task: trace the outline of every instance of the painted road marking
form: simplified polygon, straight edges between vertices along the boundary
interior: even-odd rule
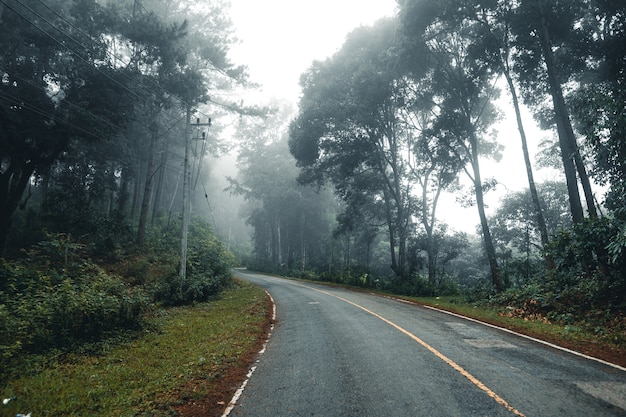
[[[425,348],[437,357],[447,364],[466,378],[495,401],[513,414],[520,417],[526,417],[523,413],[513,407],[505,400],[489,388],[483,383],[458,364],[412,333],[398,325],[376,313],[358,304],[346,299],[328,292],[313,287],[292,283],[295,285],[314,290],[345,302],[366,312],[388,324],[397,330],[406,335]]]

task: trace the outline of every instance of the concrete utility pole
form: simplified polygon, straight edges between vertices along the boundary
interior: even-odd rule
[[[191,171],[189,162],[190,156],[190,149],[192,138],[192,133],[191,114],[192,110],[190,105],[187,105],[186,114],[185,137],[185,148],[183,182],[183,201],[182,224],[181,253],[179,275],[181,279],[181,287],[186,277],[187,246],[188,234],[188,230],[191,214]],[[201,123],[198,118],[194,126],[198,127],[205,126],[211,126],[211,121],[209,118],[208,123]]]

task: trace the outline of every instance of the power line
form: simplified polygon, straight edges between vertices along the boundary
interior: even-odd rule
[[[91,36],[80,28],[76,27],[73,23],[68,20],[61,14],[45,3],[41,0],[36,0],[41,4],[50,11],[56,16],[75,30],[87,38],[90,38]],[[104,53],[110,58],[112,57],[124,64],[126,67],[130,66],[130,62],[125,62],[123,58],[108,49]],[[155,87],[163,92],[165,92],[162,86],[155,81],[150,78],[148,79]],[[95,54],[98,54],[93,49],[80,44],[77,40],[71,39],[78,44],[86,50],[90,51]],[[123,73],[129,81],[135,81],[131,77],[124,73]],[[147,11],[143,5],[141,5],[143,9]],[[60,31],[69,37],[69,36],[57,28]]]
[[[89,116],[106,124],[111,127],[115,130],[121,132],[122,128],[118,126],[110,121],[99,116],[95,114],[81,106],[75,104],[66,98],[63,98],[62,101],[68,104],[72,107]],[[36,84],[32,81],[25,78],[19,75],[5,69],[0,68],[0,72],[1,71],[17,79],[29,84],[37,89],[41,90],[45,93],[46,92],[44,87]]]
[[[0,99],[3,99],[10,104],[23,108],[37,114],[48,118],[54,121],[68,126],[72,128],[82,132],[88,135],[101,140],[106,140],[106,138],[95,133],[87,130],[79,126],[72,124],[72,123],[62,119],[57,116],[46,111],[32,104],[27,102],[20,98],[4,93],[0,94]]]
[[[75,55],[77,57],[91,66],[92,63],[90,62],[80,54],[58,39],[40,27],[34,22],[10,6],[6,0],[0,0],[7,8],[23,19],[52,40]],[[107,74],[102,71],[96,66],[92,67],[103,76],[119,86],[123,89],[141,100],[145,100],[144,98]],[[34,16],[38,17],[53,28],[61,33],[71,39],[67,34],[52,24],[44,17],[29,7],[25,5],[19,0],[14,0],[27,10],[31,12]]]

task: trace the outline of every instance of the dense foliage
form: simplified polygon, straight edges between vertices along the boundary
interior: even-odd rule
[[[388,269],[378,282],[382,287],[423,294],[435,293],[444,269],[451,280],[485,297],[504,293],[528,300],[520,304],[540,306],[556,318],[573,314],[582,317],[590,311],[602,311],[619,320],[626,307],[623,168],[626,157],[624,151],[624,28],[626,8],[613,2],[527,0],[523,1],[399,0],[399,15],[353,31],[335,56],[313,64],[301,79],[303,91],[297,116],[290,125],[289,147],[300,169],[299,180],[302,184],[331,185],[341,200],[335,237],[345,231],[386,240]],[[498,158],[502,141],[490,127],[504,109],[494,107],[499,94],[511,96],[522,146],[529,191],[506,196],[495,213],[488,214],[483,197],[498,181],[482,178],[480,166],[486,157]],[[473,194],[462,199],[478,209],[483,253],[463,270],[454,270],[467,247],[439,257],[440,240],[453,242],[452,236],[435,232],[446,223],[436,215],[438,193],[453,190],[462,173],[470,182]],[[552,143],[543,142],[551,155],[541,161],[531,160],[520,106],[527,105],[543,129],[552,133]],[[555,183],[535,184],[533,163],[551,160],[562,174]],[[601,184],[606,191],[603,198],[592,189]]]
[[[65,234],[51,235],[13,260],[3,260],[0,269],[0,367],[7,372],[11,371],[26,353],[44,353],[53,350],[64,352],[85,348],[85,344],[94,344],[125,331],[135,331],[143,328],[147,314],[151,314],[157,305],[166,306],[204,302],[216,296],[231,283],[231,270],[234,260],[206,222],[196,219],[191,225],[189,240],[190,244],[186,279],[182,282],[177,272],[180,222],[153,228],[145,246],[140,251],[134,245],[116,253],[114,259],[100,260],[106,269],[90,260],[93,255],[114,255],[100,248],[78,243]]]
[[[198,8],[198,2],[158,2],[151,8],[139,1],[54,0],[30,2],[7,0],[0,3],[0,271],[0,378],[15,370],[26,354],[75,351],[96,345],[108,337],[141,329],[155,305],[180,305],[209,300],[230,284],[233,258],[197,209],[188,227],[186,263],[181,267],[181,211],[184,187],[178,185],[185,171],[189,191],[208,173],[202,159],[219,150],[220,123],[185,124],[186,114],[207,119],[207,114],[222,115],[213,103],[237,84],[246,85],[246,73],[228,60],[228,51],[233,39],[224,3],[216,0]],[[206,196],[198,192],[186,196],[197,208]],[[238,114],[246,111],[224,100],[220,106]],[[184,148],[190,151],[183,171]],[[211,103],[206,90],[213,89]]]

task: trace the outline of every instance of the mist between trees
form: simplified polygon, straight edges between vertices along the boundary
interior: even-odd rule
[[[67,234],[88,247],[92,257],[113,260],[131,246],[137,251],[157,249],[162,231],[185,222],[183,203],[186,191],[193,218],[203,218],[231,252],[251,268],[417,295],[459,293],[540,301],[540,307],[558,319],[591,311],[608,311],[611,317],[623,316],[626,300],[626,213],[625,6],[618,2],[539,0],[517,1],[399,0],[399,15],[353,31],[335,56],[313,64],[301,77],[303,94],[296,110],[277,102],[267,108],[242,105],[237,92],[252,88],[245,71],[227,58],[234,41],[226,1],[143,1],[0,0],[0,73],[0,244],[7,259],[45,238],[44,231]],[[498,183],[481,175],[481,161],[498,157],[502,146],[521,148],[529,190],[508,195],[488,216],[483,196]],[[439,199],[442,193],[456,193],[461,203],[475,207],[480,223],[476,236],[454,232],[440,215]],[[554,140],[545,142],[542,161],[531,161],[520,107],[525,105]],[[516,112],[518,134],[497,137],[492,128],[502,111]],[[562,172],[562,182],[534,183],[533,168],[547,162]],[[224,184],[224,173],[212,168],[232,148],[238,149],[237,172]],[[510,96],[512,109],[495,108],[497,98]],[[607,193],[595,195],[591,184],[600,184]],[[460,178],[472,184],[470,190],[460,188]],[[194,268],[183,261],[180,270]]]
[[[247,219],[254,229],[255,267],[267,270],[406,293],[428,295],[465,291],[500,295],[501,300],[534,300],[545,315],[560,318],[606,308],[618,317],[622,316],[626,293],[624,269],[624,119],[624,6],[587,2],[507,1],[401,1],[399,15],[353,31],[335,56],[313,64],[301,78],[302,93],[297,114],[286,133],[273,122],[280,134],[250,144],[240,156],[241,175],[234,188],[256,204]],[[483,197],[498,181],[481,177],[481,161],[499,156],[503,145],[520,149],[526,171],[505,173],[528,178],[528,190],[508,195],[488,217]],[[477,237],[454,232],[439,215],[438,201],[442,193],[456,193],[461,203],[476,208],[480,223]],[[544,141],[540,160],[531,160],[521,107],[528,107],[541,127],[553,135],[554,142]],[[502,139],[492,130],[502,111],[515,112],[518,130]],[[562,172],[562,181],[535,184],[533,165],[551,165]],[[494,107],[500,95],[510,96],[511,110]],[[608,190],[606,194],[594,195],[591,179]],[[471,189],[460,190],[460,178],[470,182]],[[296,160],[296,169],[290,161],[285,141]],[[250,139],[262,137],[259,131],[247,131]]]

